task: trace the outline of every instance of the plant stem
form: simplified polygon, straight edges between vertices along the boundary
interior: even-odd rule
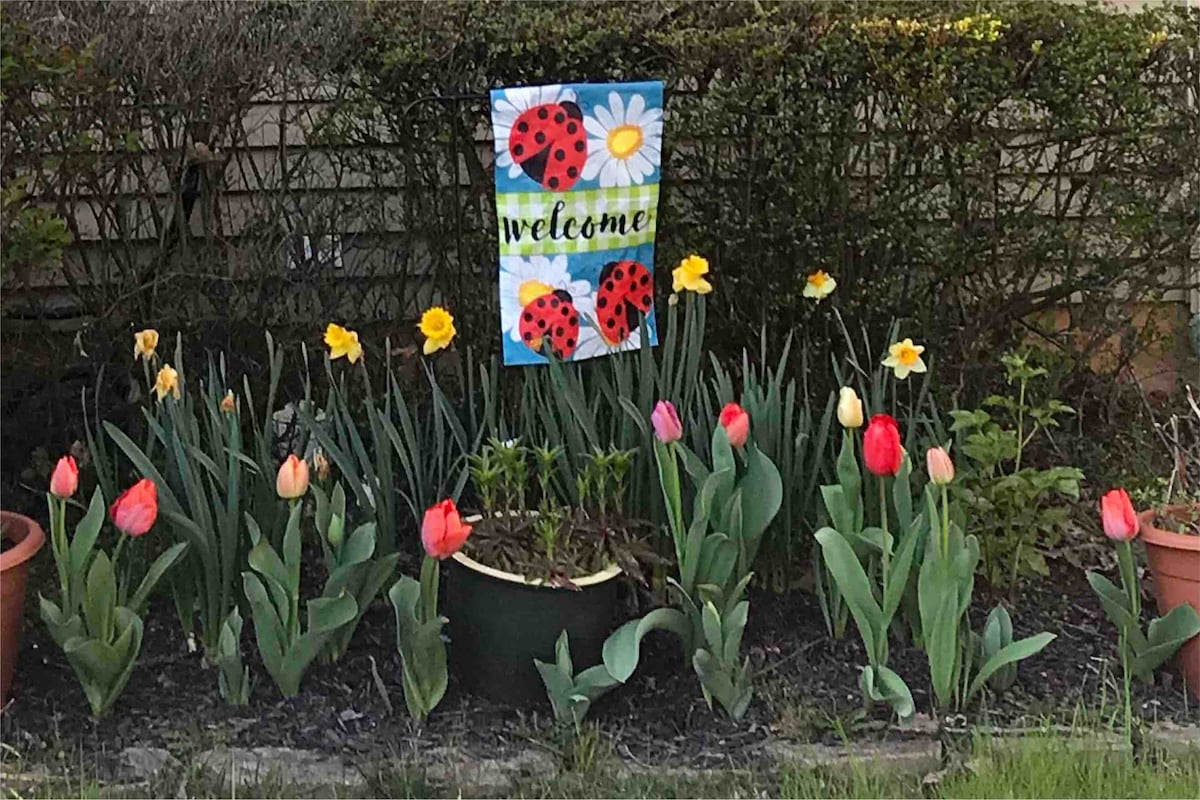
[[[887,503],[886,480],[881,475],[878,483],[879,487],[882,536],[882,555],[881,564],[882,568],[881,581],[882,592],[881,601],[884,601],[887,595],[888,578],[891,546],[889,541]],[[887,633],[886,628],[882,633],[885,640]]]
[[[948,491],[947,485],[943,484],[941,488],[942,500],[942,523],[941,554],[943,559],[949,558],[949,514]]]
[[[1028,379],[1022,377],[1019,392],[1017,415],[1017,451],[1015,459],[1014,474],[1020,471],[1023,449],[1023,418],[1025,406],[1025,398]]]
[[[125,531],[121,531],[120,534],[121,534],[113,554],[112,561],[111,561],[114,574],[116,574],[118,561],[126,541],[129,537]]]
[[[70,559],[65,528],[66,522],[66,500],[49,495],[51,508],[52,532],[52,540],[61,589],[64,616],[69,616],[71,612],[69,598],[70,583],[69,572],[69,563]]]
[[[427,555],[423,559],[421,574],[420,620],[423,625],[437,616],[437,607],[440,577],[440,564],[438,560]]]

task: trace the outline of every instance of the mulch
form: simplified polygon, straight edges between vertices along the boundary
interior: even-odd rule
[[[199,654],[187,653],[172,606],[164,598],[150,609],[141,659],[125,691],[108,717],[95,722],[68,663],[40,624],[27,624],[14,694],[0,719],[4,741],[27,758],[113,754],[128,746],[164,747],[174,752],[214,746],[280,746],[336,752],[349,756],[396,755],[452,744],[484,757],[532,745],[552,746],[550,707],[518,709],[482,701],[463,691],[452,676],[448,694],[426,725],[416,726],[405,712],[391,606],[378,604],[365,617],[346,656],[336,665],[314,664],[298,697],[284,700],[257,661],[249,619],[243,647],[256,682],[249,707],[226,706],[218,696],[216,670],[205,666]],[[835,743],[843,736],[894,736],[885,707],[859,719],[858,665],[866,662],[852,621],[843,639],[828,637],[815,597],[798,591],[786,595],[752,592],[750,621],[744,645],[756,672],[756,697],[744,720],[735,723],[706,708],[693,672],[683,668],[675,641],[660,633],[648,638],[640,669],[630,683],[597,702],[591,715],[624,758],[639,762],[701,767],[752,765],[766,743],[780,737]],[[1012,726],[1111,718],[1121,706],[1114,632],[1076,567],[1059,562],[1048,580],[1022,590],[1012,612],[1017,637],[1048,629],[1059,637],[1040,654],[1021,664],[1017,685],[1000,697],[987,697],[950,722]],[[1181,680],[1165,669],[1154,686],[1134,685],[1137,712],[1150,721],[1200,722],[1196,702],[1188,703]],[[914,647],[893,643],[890,665],[909,682],[919,711],[930,713],[931,695],[924,656]],[[973,621],[980,626],[990,604],[981,604]],[[385,701],[374,674],[388,691]]]

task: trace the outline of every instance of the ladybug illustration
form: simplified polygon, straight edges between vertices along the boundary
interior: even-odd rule
[[[508,143],[509,152],[513,159],[529,177],[547,189],[557,192],[567,191],[578,181],[587,157],[587,144],[581,109],[573,102],[541,104],[527,109],[517,119],[511,130]]]
[[[625,341],[639,325],[638,314],[649,314],[653,303],[653,284],[649,270],[639,262],[632,259],[607,263],[600,274],[595,304],[598,326],[603,339],[611,345],[617,345]]]
[[[522,309],[519,326],[520,339],[534,351],[543,351],[547,341],[555,355],[561,359],[569,359],[578,346],[580,320],[570,293],[565,290],[559,289],[537,297]]]

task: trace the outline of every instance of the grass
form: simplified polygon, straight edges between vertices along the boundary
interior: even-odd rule
[[[869,762],[853,763],[847,768],[785,768],[775,775],[769,770],[711,770],[633,771],[621,769],[607,737],[587,726],[576,749],[564,748],[564,768],[555,775],[520,779],[507,793],[513,797],[707,798],[712,797],[852,798],[869,797],[922,798],[1200,798],[1200,749],[1185,756],[1149,753],[1136,758],[1128,752],[1108,749],[1107,742],[1082,734],[1069,737],[1056,734],[1016,739],[975,739],[968,757],[938,776],[923,777],[890,769],[885,773]],[[104,786],[79,767],[67,769],[60,763],[44,780],[21,787],[10,780],[20,769],[20,761],[8,747],[2,759],[5,777],[0,795],[15,798],[66,797],[143,797],[176,796],[181,790],[186,797],[230,797],[228,786],[192,765],[162,777],[150,786]],[[367,796],[412,797],[464,797],[461,787],[431,785],[420,770],[393,758],[380,766],[357,792]],[[285,778],[270,776],[256,785],[239,787],[236,797],[296,797],[329,796],[330,786],[322,790],[291,786]]]

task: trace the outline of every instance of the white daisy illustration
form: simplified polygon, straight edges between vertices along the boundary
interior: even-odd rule
[[[601,187],[627,187],[635,184],[640,185],[654,172],[660,160],[663,126],[662,119],[663,113],[661,108],[647,109],[644,97],[640,94],[634,95],[626,106],[620,94],[614,91],[609,94],[609,106],[596,105],[593,116],[584,117],[584,124],[589,137],[588,157],[582,173],[583,180],[598,178]]]
[[[600,333],[593,319],[589,319],[587,324],[581,326],[579,336],[579,344],[571,359],[577,361],[622,352],[640,349],[641,344],[640,335],[640,329],[633,330],[627,338],[621,343],[614,345],[608,342]]]
[[[511,256],[501,257],[499,282],[501,322],[502,330],[514,341],[522,341],[519,329],[522,309],[539,297],[556,290],[564,290],[570,294],[577,312],[583,316],[592,315],[594,308],[591,287],[587,280],[573,280],[568,270],[567,255],[558,255],[553,257],[533,256],[526,258]]]
[[[493,104],[492,115],[496,164],[498,169],[507,169],[510,178],[518,178],[522,173],[522,167],[513,160],[508,147],[508,140],[513,126],[520,115],[529,109],[543,104],[576,101],[576,93],[570,89],[564,89],[560,84],[536,87],[521,87],[506,89],[503,98],[499,99]]]

